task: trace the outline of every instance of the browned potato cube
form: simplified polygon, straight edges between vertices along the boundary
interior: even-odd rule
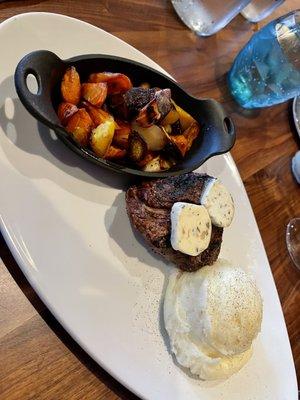
[[[187,140],[187,147],[186,151],[190,151],[189,150],[191,147],[193,142],[197,137],[200,131],[200,127],[198,123],[195,121],[184,131],[183,135]]]
[[[69,120],[67,125],[66,130],[72,135],[74,139],[79,145],[83,146],[87,146],[90,133],[93,127],[93,122],[85,109],[79,109]]]
[[[61,87],[61,92],[64,102],[70,103],[76,105],[79,103],[81,95],[81,90],[80,79],[79,75],[76,70],[75,67],[71,66],[73,67],[68,68],[65,73],[62,80]]]
[[[121,149],[114,146],[112,144],[108,149],[105,155],[105,159],[116,160],[118,160],[124,158],[126,154],[126,150],[125,149]]]
[[[130,124],[117,120],[116,122],[118,126],[116,128],[113,140],[113,144],[121,148],[128,149],[128,145],[129,135],[131,132],[131,128]]]
[[[96,83],[102,82],[106,82],[108,87],[108,95],[120,93],[124,93],[132,87],[132,84],[130,80],[126,75],[119,73],[103,72],[99,72],[101,73],[94,73],[89,76],[89,82]]]
[[[182,156],[184,157],[187,151],[188,146],[188,142],[187,138],[183,135],[173,135],[175,136],[170,136],[171,141],[179,150]]]
[[[95,128],[92,132],[90,140],[90,144],[93,151],[100,157],[104,157],[110,146],[112,142],[114,134],[115,128],[115,123],[113,119],[111,118],[102,123]]]
[[[188,113],[179,106],[178,105],[174,103],[176,109],[179,115],[179,118],[182,129],[185,130],[193,123],[196,122],[194,118]]]
[[[81,91],[82,97],[90,103],[95,106],[101,107],[103,104],[106,98],[107,94],[107,84],[105,83],[83,83],[81,86]]]
[[[63,102],[59,104],[57,115],[58,113],[58,117],[63,126],[65,126],[68,122],[72,115],[76,113],[78,110],[77,106],[73,104],[64,102]]]

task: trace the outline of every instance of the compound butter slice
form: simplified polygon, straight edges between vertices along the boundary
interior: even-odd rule
[[[204,206],[181,202],[177,202],[173,204],[171,212],[171,244],[174,250],[177,250],[185,254],[192,256],[196,256],[208,248],[211,237],[211,221],[208,212]]]
[[[207,182],[207,183],[201,197],[200,202],[207,210],[212,221],[213,225],[224,228],[229,226],[233,220],[234,214],[234,205],[232,197],[227,189],[218,179],[213,178]]]

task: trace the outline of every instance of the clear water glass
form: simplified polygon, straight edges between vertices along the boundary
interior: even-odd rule
[[[300,94],[300,10],[297,10],[271,22],[253,35],[251,39],[240,52],[236,58],[228,76],[229,87],[232,94],[235,99],[242,107],[249,108],[256,108],[269,106],[283,102]]]
[[[217,32],[229,23],[251,0],[227,0],[223,1],[217,0],[171,0],[174,7],[178,15],[187,26],[201,36],[209,36]]]
[[[294,218],[288,223],[286,233],[286,241],[288,250],[291,257],[295,265],[300,269],[300,218]]]
[[[251,3],[244,8],[241,13],[243,16],[251,22],[256,22],[260,21],[265,18],[269,15],[286,0],[252,0]]]

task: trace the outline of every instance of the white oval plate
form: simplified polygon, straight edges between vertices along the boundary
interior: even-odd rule
[[[142,62],[163,71],[160,67],[137,50],[111,35],[90,25],[68,17],[45,13],[29,13],[13,17],[0,25],[0,54],[5,55],[1,60],[0,79],[0,142],[1,193],[0,200],[2,232],[17,262],[31,284],[50,310],[73,337],[97,362],[122,383],[143,399],[234,400],[297,400],[295,372],[289,342],[281,308],[271,272],[248,198],[235,165],[230,155],[217,157],[206,163],[202,170],[221,178],[230,189],[236,204],[235,222],[225,231],[222,255],[234,263],[242,265],[254,274],[264,298],[264,316],[261,334],[255,344],[254,356],[245,368],[227,381],[210,383],[200,382],[188,376],[175,364],[168,350],[167,341],[161,322],[161,299],[171,266],[167,266],[150,252],[132,231],[126,214],[123,189],[127,184],[125,177],[110,173],[79,158],[56,139],[55,135],[29,115],[20,103],[14,90],[13,75],[16,64],[26,53],[38,49],[49,49],[64,58],[86,53],[104,53],[122,56]]]

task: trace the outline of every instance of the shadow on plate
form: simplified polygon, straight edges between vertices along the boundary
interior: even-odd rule
[[[169,265],[166,265],[166,261],[160,255],[153,252],[146,244],[142,237],[132,226],[128,217],[126,209],[125,192],[121,192],[116,196],[114,201],[110,208],[107,211],[104,220],[105,227],[111,239],[110,242],[110,246],[114,254],[123,262],[125,258],[130,258],[132,261],[137,260],[150,266],[159,269],[164,275],[168,274],[170,270],[175,269]],[[135,269],[130,270],[131,266],[128,265],[129,272],[133,274]]]
[[[0,126],[9,140],[9,142],[3,142],[2,147],[8,160],[21,174],[34,179],[45,178],[51,180],[66,190],[80,197],[87,198],[80,185],[76,185],[77,180],[82,181],[93,185],[105,187],[113,187],[119,189],[127,187],[130,181],[128,177],[106,170],[83,159],[72,152],[57,138],[54,132],[44,125],[36,121],[27,111],[23,106],[17,96],[15,90],[13,76],[9,76],[0,85]],[[16,157],[16,151],[12,143],[18,148],[32,156],[32,160],[28,157]],[[45,164],[36,158],[39,157],[50,162],[55,168],[45,168]],[[58,173],[57,169],[61,170],[64,174]],[[77,179],[68,179],[68,176]],[[88,197],[88,200],[93,200]]]
[[[138,400],[138,398],[114,379],[91,358],[72,338],[46,307],[31,287],[25,276],[17,264],[9,250],[3,238],[0,233],[0,247],[1,251],[0,256],[9,272],[12,276],[23,293],[46,323],[54,332],[64,344],[85,367],[123,400]],[[31,267],[46,279],[50,275],[59,272],[61,267],[70,261],[69,253],[62,250],[67,246],[81,247],[81,251],[78,252],[76,262],[80,265],[84,265],[84,274],[80,268],[72,268],[73,274],[69,279],[75,282],[81,282],[82,287],[97,286],[97,283],[91,283],[91,276],[96,276],[97,280],[101,279],[101,271],[97,268],[99,261],[96,254],[94,254],[92,249],[83,242],[78,232],[70,226],[64,221],[68,235],[56,228],[56,238],[47,245],[55,245],[56,252],[59,254],[59,265],[50,262],[46,263],[41,262],[37,265],[34,263],[40,258],[40,246],[38,243],[29,241],[25,244],[21,239],[18,244],[18,254],[23,258],[30,254]],[[42,207],[43,210],[47,209],[48,218],[53,221],[54,226],[62,226],[61,218],[46,197],[45,197],[33,187],[34,193]],[[13,232],[18,232],[17,227],[8,221],[4,220],[5,225],[9,232],[14,237]],[[23,230],[18,233],[21,237],[28,237],[28,232],[32,229],[30,224],[25,224]],[[62,292],[64,288],[63,280],[57,280],[57,291]],[[87,251],[89,254],[89,263],[85,263]],[[18,219],[18,212],[23,213],[23,209],[16,212],[15,218]],[[18,237],[15,237],[14,242],[18,241]]]
[[[131,276],[139,278],[144,286],[148,285],[149,275],[141,273],[145,269],[145,265],[159,270],[163,276],[163,287],[159,302],[159,313],[158,317],[159,321],[160,332],[163,338],[167,351],[171,354],[168,336],[164,326],[163,311],[163,300],[170,273],[176,268],[164,261],[162,256],[153,252],[145,242],[142,237],[132,226],[127,215],[125,199],[125,192],[118,194],[111,208],[106,213],[104,221],[106,229],[110,237],[109,245],[114,255],[119,258],[124,267]]]
[[[132,393],[111,376],[94,361],[73,339],[51,313],[30,286],[27,280],[19,268],[16,262],[10,252],[3,238],[0,233],[1,255],[2,259],[9,272],[23,293],[48,326],[52,330],[68,349],[85,367],[122,400],[139,400],[139,398]]]

